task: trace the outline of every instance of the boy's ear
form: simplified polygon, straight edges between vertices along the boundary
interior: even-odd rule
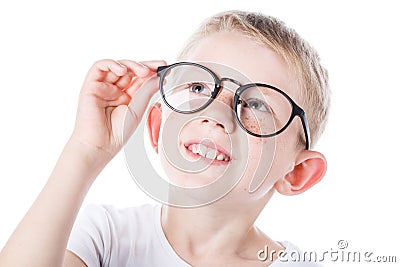
[[[276,190],[280,193],[284,195],[294,195],[299,194],[307,190],[320,181],[323,177],[326,171],[327,165],[326,158],[320,153],[315,151],[305,150],[298,154],[296,159],[294,168],[289,172],[281,179],[276,182],[274,186]]]
[[[159,103],[155,103],[150,109],[149,114],[147,118],[147,127],[149,135],[150,142],[152,146],[156,153],[158,153],[158,142],[161,124],[162,118],[161,104]]]

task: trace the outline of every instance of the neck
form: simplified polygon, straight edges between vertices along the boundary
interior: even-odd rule
[[[163,206],[161,219],[164,232],[168,240],[177,253],[184,259],[188,259],[210,257],[225,255],[229,257],[236,256],[247,258],[256,258],[258,250],[262,249],[266,245],[272,245],[276,248],[277,244],[271,240],[254,226],[255,221],[265,205],[273,194],[272,189],[265,198],[249,205],[228,204],[228,200],[225,198],[215,203],[198,208],[178,208],[167,206]]]

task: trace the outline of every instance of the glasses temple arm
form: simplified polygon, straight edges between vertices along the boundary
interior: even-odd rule
[[[306,150],[309,150],[310,148],[310,134],[309,127],[305,112],[303,110],[300,115],[305,136],[306,146]]]

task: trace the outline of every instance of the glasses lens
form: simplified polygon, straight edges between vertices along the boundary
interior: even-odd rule
[[[177,65],[169,69],[165,75],[162,84],[162,88],[166,102],[175,109],[184,112],[189,112],[197,110],[207,105],[215,88],[215,82],[214,77],[211,72],[199,66],[187,64],[180,65]]]
[[[290,102],[284,95],[273,89],[265,86],[252,86],[244,90],[241,94],[237,109],[238,113],[238,117],[240,122],[244,128],[253,133],[259,135],[268,135],[276,133],[286,125],[290,118],[292,111],[292,107]]]

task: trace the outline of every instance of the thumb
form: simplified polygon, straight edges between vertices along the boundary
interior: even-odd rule
[[[128,107],[128,111],[130,114],[132,125],[128,128],[133,127],[133,131],[138,126],[149,103],[154,94],[159,90],[159,77],[156,75],[154,75],[144,83],[135,94],[132,99]]]

